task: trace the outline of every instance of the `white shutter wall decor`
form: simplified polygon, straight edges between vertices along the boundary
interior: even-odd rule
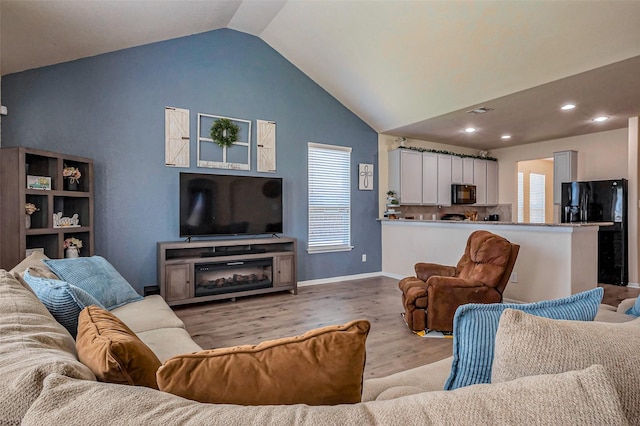
[[[165,165],[172,167],[190,167],[190,159],[189,110],[170,107],[165,107]]]
[[[276,172],[276,123],[272,121],[257,120],[257,172]]]
[[[308,213],[309,217],[308,238],[308,253],[347,251],[352,249],[350,238],[351,211],[350,200],[351,178],[351,148],[313,143],[308,143]]]

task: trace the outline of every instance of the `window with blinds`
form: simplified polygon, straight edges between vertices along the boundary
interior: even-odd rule
[[[344,251],[352,249],[350,236],[351,232],[351,207],[350,203],[351,173],[351,148],[338,146],[308,143],[308,214],[309,218],[308,231],[308,253]]]
[[[518,179],[518,187],[517,189],[518,193],[517,210],[518,222],[524,222],[524,173],[519,171],[517,175]]]
[[[530,204],[529,209],[530,223],[545,223],[545,175],[542,174],[530,173],[529,178],[530,179],[529,194]]]

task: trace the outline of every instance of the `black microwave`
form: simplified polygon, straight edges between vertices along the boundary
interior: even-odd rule
[[[453,184],[451,188],[451,199],[452,204],[472,204],[476,203],[476,185],[471,185]]]

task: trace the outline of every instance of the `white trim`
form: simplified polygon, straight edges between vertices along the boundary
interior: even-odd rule
[[[323,284],[327,284],[341,281],[352,280],[377,277],[385,274],[381,272],[374,272],[372,273],[367,273],[344,276],[333,277],[322,279],[309,280],[303,281],[299,281],[297,285],[298,287],[305,286],[309,286]]]
[[[630,288],[640,288],[640,284],[638,283],[636,283],[628,282],[627,287]]]
[[[400,275],[386,272],[382,272],[381,274],[386,277],[397,279],[399,280],[405,277]]]
[[[351,153],[352,151],[352,147],[348,147],[336,145],[322,144],[320,143],[308,142],[308,147],[321,149],[336,150],[345,151]]]
[[[309,254],[327,253],[334,252],[341,252],[350,251],[355,247],[353,246],[328,246],[326,247],[319,247],[307,248],[308,255]]]

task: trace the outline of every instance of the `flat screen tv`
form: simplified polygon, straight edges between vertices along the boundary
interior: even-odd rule
[[[180,176],[180,237],[231,235],[251,235],[283,233],[282,196],[282,178],[190,173],[182,172]]]

